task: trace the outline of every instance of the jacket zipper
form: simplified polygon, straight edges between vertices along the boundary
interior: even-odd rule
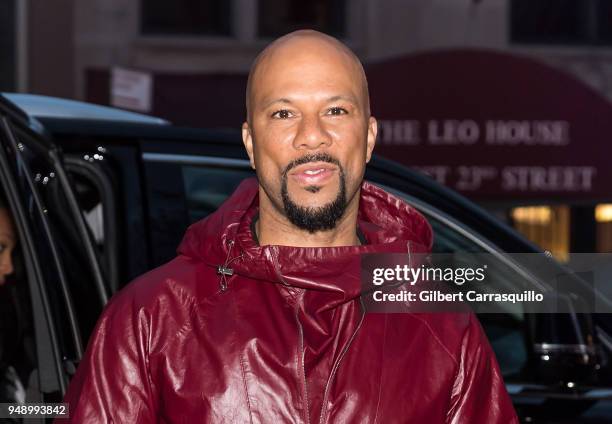
[[[363,322],[365,315],[365,308],[363,303],[363,299],[360,297],[360,302],[362,313],[360,320],[355,330],[348,341],[343,348],[340,354],[334,363],[329,377],[325,388],[319,423],[319,424],[323,424],[326,420],[327,416],[327,408],[326,406],[330,388],[337,371],[341,362],[353,341]]]
[[[309,404],[307,384],[305,372],[305,366],[304,361],[305,357],[304,342],[303,328],[298,315],[298,303],[296,303],[295,311],[295,315],[296,321],[298,325],[299,335],[299,346],[301,357],[301,362],[302,380],[304,388],[305,402],[305,408],[306,422],[307,424],[310,422],[309,411]]]

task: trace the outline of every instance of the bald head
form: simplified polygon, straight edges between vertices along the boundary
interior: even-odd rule
[[[359,203],[359,192],[367,163],[370,159],[376,140],[377,126],[375,118],[370,115],[367,83],[362,65],[353,53],[336,39],[314,31],[297,31],[275,41],[257,57],[250,72],[247,90],[247,121],[242,124],[242,137],[252,168],[256,171],[259,183],[259,205],[262,240],[266,243],[305,246],[341,245],[354,242]]]
[[[335,38],[313,30],[299,30],[279,38],[266,47],[256,58],[253,63],[248,77],[246,95],[247,121],[251,121],[255,98],[268,82],[261,76],[281,71],[290,64],[302,61],[315,65],[319,63],[323,64],[338,63],[337,72],[346,72],[359,88],[359,96],[368,117],[370,113],[368,86],[363,66],[355,54],[345,45]]]

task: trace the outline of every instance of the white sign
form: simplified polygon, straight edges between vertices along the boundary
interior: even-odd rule
[[[498,168],[491,166],[461,166],[455,167],[443,165],[413,166],[439,183],[450,186],[458,191],[467,192],[480,190],[485,183],[494,182],[502,192],[541,192],[545,191],[564,192],[582,192],[587,193],[592,190],[594,181],[598,170],[592,166],[505,166]]]
[[[546,120],[487,120],[481,123],[474,120],[456,120],[450,119],[421,121],[408,119],[400,120],[390,120],[380,119],[378,122],[381,145],[413,145],[426,144],[436,146],[448,146],[471,145],[478,143],[483,143],[490,146],[535,146],[562,147],[570,144],[570,122],[561,120],[552,121]]]
[[[153,79],[151,74],[144,72],[131,70],[120,68],[113,68],[111,72],[111,105],[122,108],[143,112],[150,112],[152,109],[152,97]]]

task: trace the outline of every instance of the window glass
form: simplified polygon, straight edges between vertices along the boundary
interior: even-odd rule
[[[516,42],[551,43],[571,43],[586,42],[588,38],[585,2],[581,0],[511,0],[511,39]]]
[[[612,3],[608,0],[512,0],[510,4],[510,31],[511,41],[519,43],[585,45],[609,45],[612,41]]]
[[[67,171],[70,173],[73,190],[92,240],[96,250],[96,254],[103,268],[105,279],[108,287],[113,294],[118,289],[118,264],[119,252],[117,238],[117,215],[114,185],[110,177],[104,170],[103,164],[79,155],[66,155],[65,158]]]
[[[182,169],[185,188],[185,193],[190,222],[192,223],[205,217],[216,210],[234,191],[243,180],[254,175],[254,172],[248,169],[194,166],[184,166]]]
[[[104,218],[101,195],[95,184],[88,177],[72,172],[73,185],[78,202],[90,231],[96,244],[101,252],[104,247],[105,236],[104,225]]]
[[[48,285],[56,313],[65,317],[67,309],[61,305],[72,302],[83,343],[87,341],[101,311],[103,304],[95,284],[93,267],[87,254],[86,243],[78,229],[76,214],[81,212],[72,209],[66,196],[65,188],[60,182],[56,166],[44,150],[38,150],[37,143],[21,132],[16,132],[16,138],[24,146],[19,156],[26,162],[34,184],[34,189],[42,202],[44,221],[38,216],[33,197],[29,197],[31,212],[40,232],[45,233],[46,223],[50,231],[51,243],[47,249],[46,259],[52,262],[53,249],[56,249],[60,266],[59,273],[50,279],[54,284]],[[62,273],[67,283],[68,293],[65,292],[60,282]]]
[[[141,26],[143,34],[202,35],[230,35],[231,29],[230,21],[231,17],[231,1],[225,0],[177,0],[173,1],[161,0],[141,0]]]
[[[16,31],[16,0],[5,0],[0,3],[0,90],[5,92],[16,91],[16,82],[17,78],[16,73]]]
[[[525,341],[524,311],[521,303],[509,304],[503,304],[506,313],[486,314],[480,314],[479,319],[496,354],[503,376],[517,375],[527,364],[527,351]],[[449,265],[456,267],[477,267],[482,265],[473,263],[473,254],[486,253],[483,248],[441,221],[428,216],[434,232],[433,253],[453,253],[454,263]],[[473,286],[481,292],[487,292],[491,286],[506,288],[507,292],[521,292],[524,284],[521,278],[507,265],[501,261],[488,262],[487,279],[491,284]]]
[[[542,248],[551,252],[555,258],[561,261],[566,261],[569,259],[570,241],[570,209],[568,205],[550,206],[544,205],[542,206],[530,206],[513,208],[510,212],[510,216],[514,227],[527,238]]]
[[[243,179],[255,174],[249,168],[231,167],[164,161],[145,161],[145,173],[147,184],[148,219],[150,240],[150,267],[155,267],[171,260],[176,256],[176,251],[189,225],[207,216],[216,210],[234,191]],[[194,161],[199,158],[194,156]]]
[[[277,37],[296,30],[306,28],[318,30],[339,37],[344,36],[345,0],[314,0],[310,1],[290,0],[258,0],[259,35],[263,37]]]
[[[608,203],[609,204],[600,204],[595,207],[595,217],[597,228],[597,253],[612,253],[612,204]]]
[[[495,353],[503,375],[510,378],[518,376],[526,368],[528,357],[526,339],[526,326],[524,309],[521,303],[505,303],[501,305],[504,309],[504,313],[489,313],[477,315]],[[388,191],[403,198],[421,212],[428,220],[433,229],[434,239],[432,250],[433,254],[452,254],[452,263],[446,263],[442,266],[461,267],[478,267],[483,265],[475,262],[474,254],[491,253],[484,245],[492,244],[481,238],[471,230],[461,227],[442,215],[436,216],[428,206],[417,201],[404,193],[389,187],[382,186]],[[487,280],[490,284],[473,286],[475,290],[484,293],[490,292],[494,286],[496,291],[513,292],[521,292],[526,283],[503,259],[496,259],[490,254],[491,259],[487,264]]]

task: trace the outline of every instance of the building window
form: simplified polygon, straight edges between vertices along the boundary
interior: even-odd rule
[[[598,204],[595,209],[595,218],[597,225],[597,252],[602,253],[612,253],[612,204]]]
[[[528,44],[558,44],[581,45],[612,45],[612,3],[608,0],[511,0],[510,7],[510,37],[512,42]]]
[[[277,37],[296,30],[305,28],[317,30],[338,37],[343,37],[345,32],[345,0],[313,0],[309,1],[297,0],[258,0],[258,31],[260,37]]]
[[[225,0],[177,0],[173,1],[161,0],[141,0],[141,32],[146,35],[213,35],[226,36],[231,35],[231,1]]]
[[[537,206],[517,207],[512,209],[510,214],[514,227],[528,239],[538,245],[544,250],[550,251],[557,259],[564,262],[569,259],[570,235],[570,210],[569,206],[561,205],[563,206]]]
[[[0,91],[15,91],[16,87],[16,74],[15,70],[16,66],[15,32],[16,28],[15,17],[15,9],[16,5],[14,0],[0,2]]]

